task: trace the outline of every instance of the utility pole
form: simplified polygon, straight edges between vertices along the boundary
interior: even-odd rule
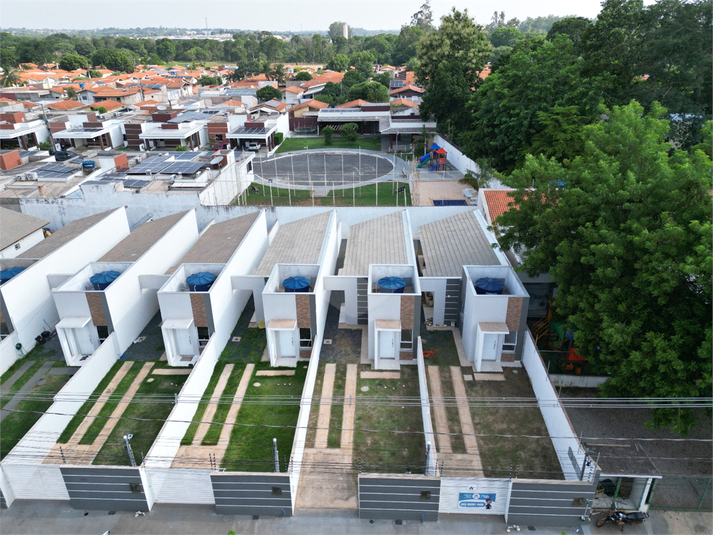
[[[273,437],[273,447],[274,465],[274,469],[275,473],[279,473],[280,471],[279,459],[277,445],[277,439]]]
[[[130,442],[129,442],[132,437],[133,439],[133,434],[128,434],[123,436],[124,441],[125,445],[129,458],[132,467],[136,467],[136,463],[134,455],[131,446]]]

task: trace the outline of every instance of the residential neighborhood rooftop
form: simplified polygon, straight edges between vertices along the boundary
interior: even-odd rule
[[[403,210],[388,215],[376,218],[351,226],[347,243],[344,265],[339,275],[350,276],[368,276],[369,264],[406,264],[408,261],[406,249],[406,241],[403,223]]]
[[[12,210],[4,208],[0,208],[0,250],[4,249],[9,246],[34,232],[37,230],[49,225],[49,221]]]

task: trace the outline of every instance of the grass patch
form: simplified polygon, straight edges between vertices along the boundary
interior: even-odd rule
[[[350,142],[335,135],[332,139],[332,144],[328,146],[325,143],[324,137],[306,137],[302,138],[298,137],[285,139],[275,153],[281,153],[305,150],[307,146],[309,150],[320,149],[334,149],[345,148],[355,150],[362,149],[366,150],[381,151],[381,141],[380,137],[360,137],[354,142]]]
[[[0,407],[4,407],[6,403],[10,401],[16,392],[20,390],[32,377],[39,369],[44,364],[44,360],[38,360],[33,363],[13,385],[5,392],[4,388],[2,398],[0,398]],[[3,383],[11,378],[13,373],[22,365],[16,367],[18,368],[8,370],[3,376]],[[22,361],[18,361],[14,364],[17,364]],[[22,363],[26,362],[23,358]]]
[[[386,182],[357,186],[355,190],[349,189],[329,191],[325,197],[314,196],[314,206],[377,206],[377,187],[378,189],[378,206],[404,206],[404,193],[396,194],[397,190],[402,187],[406,187],[406,205],[411,206],[410,188],[407,182]],[[312,193],[308,190],[292,189],[288,196],[288,188],[272,188],[272,198],[269,187],[264,187],[260,184],[254,184],[260,192],[254,193],[249,187],[239,202],[247,198],[247,204],[257,206],[287,206],[291,204],[295,206],[312,206]]]
[[[312,400],[312,404],[311,408],[305,445],[309,448],[313,448],[315,444],[318,421],[318,417],[320,408],[320,403],[323,386],[326,362],[324,361],[320,361],[316,377]]]
[[[41,385],[36,385],[28,394],[27,398],[20,402],[12,413],[7,416],[0,424],[0,459],[5,457],[17,443],[52,405],[53,401],[52,397],[64,386],[71,377],[68,373],[59,375],[45,375],[45,383]]]
[[[234,367],[223,391],[220,402],[216,408],[212,421],[213,421],[201,443],[203,446],[211,446],[217,444],[223,428],[224,423],[232,405],[232,400],[235,395],[245,368],[245,364],[236,364]]]
[[[333,394],[334,403],[331,408],[328,438],[328,447],[333,448],[337,448],[341,447],[341,443],[342,423],[345,399],[345,389],[346,383],[347,365],[342,363],[337,363],[334,385]]]
[[[225,367],[226,363],[225,361],[219,361],[216,365],[210,380],[198,405],[196,412],[192,418],[193,422],[189,426],[181,442],[181,445],[189,446],[192,445],[198,427],[208,405],[208,402],[213,394],[216,386]]]
[[[408,467],[415,473],[423,473],[425,458],[425,442],[421,415],[417,366],[401,366],[401,378],[397,380],[377,379],[359,379],[357,383],[357,398],[354,443],[354,463],[361,463],[361,469],[367,472],[388,473],[405,473]],[[360,372],[371,369],[366,365],[359,365]],[[360,392],[362,386],[368,386],[370,391]],[[360,431],[363,429],[376,430],[382,432]],[[382,404],[374,404],[374,402],[389,402]]]
[[[450,439],[452,452],[456,454],[463,454],[467,453],[464,440],[458,408],[453,406],[447,406],[445,408],[448,425],[448,429],[451,434]],[[441,379],[441,393],[444,398],[454,398],[455,394],[450,367],[439,367],[439,371]]]
[[[143,365],[142,363],[134,362],[126,374],[119,383],[116,388],[107,401],[102,407],[97,415],[93,420],[85,433],[79,441],[79,444],[93,444],[98,435],[99,435],[110,417],[118,406],[123,396],[129,388],[139,373]]]
[[[512,473],[514,477],[537,479],[563,479],[563,475],[546,426],[539,409],[535,407],[495,407],[484,405],[472,405],[479,398],[527,398],[536,399],[525,370],[506,368],[504,371],[505,381],[474,381],[465,383],[466,389],[471,405],[471,413],[476,431],[487,436],[477,436],[478,445],[485,477],[508,477]],[[514,434],[546,437],[541,439],[510,437],[488,436],[486,435]]]
[[[277,439],[281,471],[286,470],[294,439],[295,429],[300,408],[300,400],[308,366],[307,362],[299,362],[293,376],[260,376],[261,387],[255,387],[253,381],[248,388],[246,394],[254,403],[241,405],[238,419],[239,425],[234,426],[221,467],[229,471],[274,471],[274,466],[272,448],[273,438]],[[255,370],[276,369],[280,368],[270,368],[269,363],[257,363]]]
[[[67,443],[96,402],[99,397],[109,385],[123,364],[123,361],[117,361],[97,386],[89,399],[82,406],[66,427],[58,439],[58,443]]]
[[[130,433],[134,434],[131,443],[137,462],[140,464],[156,438],[174,406],[175,395],[180,391],[188,376],[184,375],[153,375],[149,374],[138,389],[135,400],[131,402],[94,460],[93,465],[131,465],[124,447],[122,436]],[[156,380],[150,383],[146,380],[152,377]]]

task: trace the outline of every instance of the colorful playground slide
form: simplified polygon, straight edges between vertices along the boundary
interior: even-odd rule
[[[435,171],[437,169],[438,165],[437,163],[433,165],[434,166],[430,168],[430,171]]]
[[[419,160],[421,163],[416,166],[419,168],[421,168],[428,164],[429,160],[431,159],[431,155],[430,153],[426,153],[426,154],[420,157]]]

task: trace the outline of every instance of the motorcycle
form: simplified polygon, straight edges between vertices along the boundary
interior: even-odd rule
[[[614,509],[596,522],[596,527],[601,527],[610,522],[614,523],[620,526],[623,533],[623,528],[625,524],[635,525],[643,523],[645,519],[649,517],[649,514],[644,512],[622,512],[617,510],[614,504]]]

